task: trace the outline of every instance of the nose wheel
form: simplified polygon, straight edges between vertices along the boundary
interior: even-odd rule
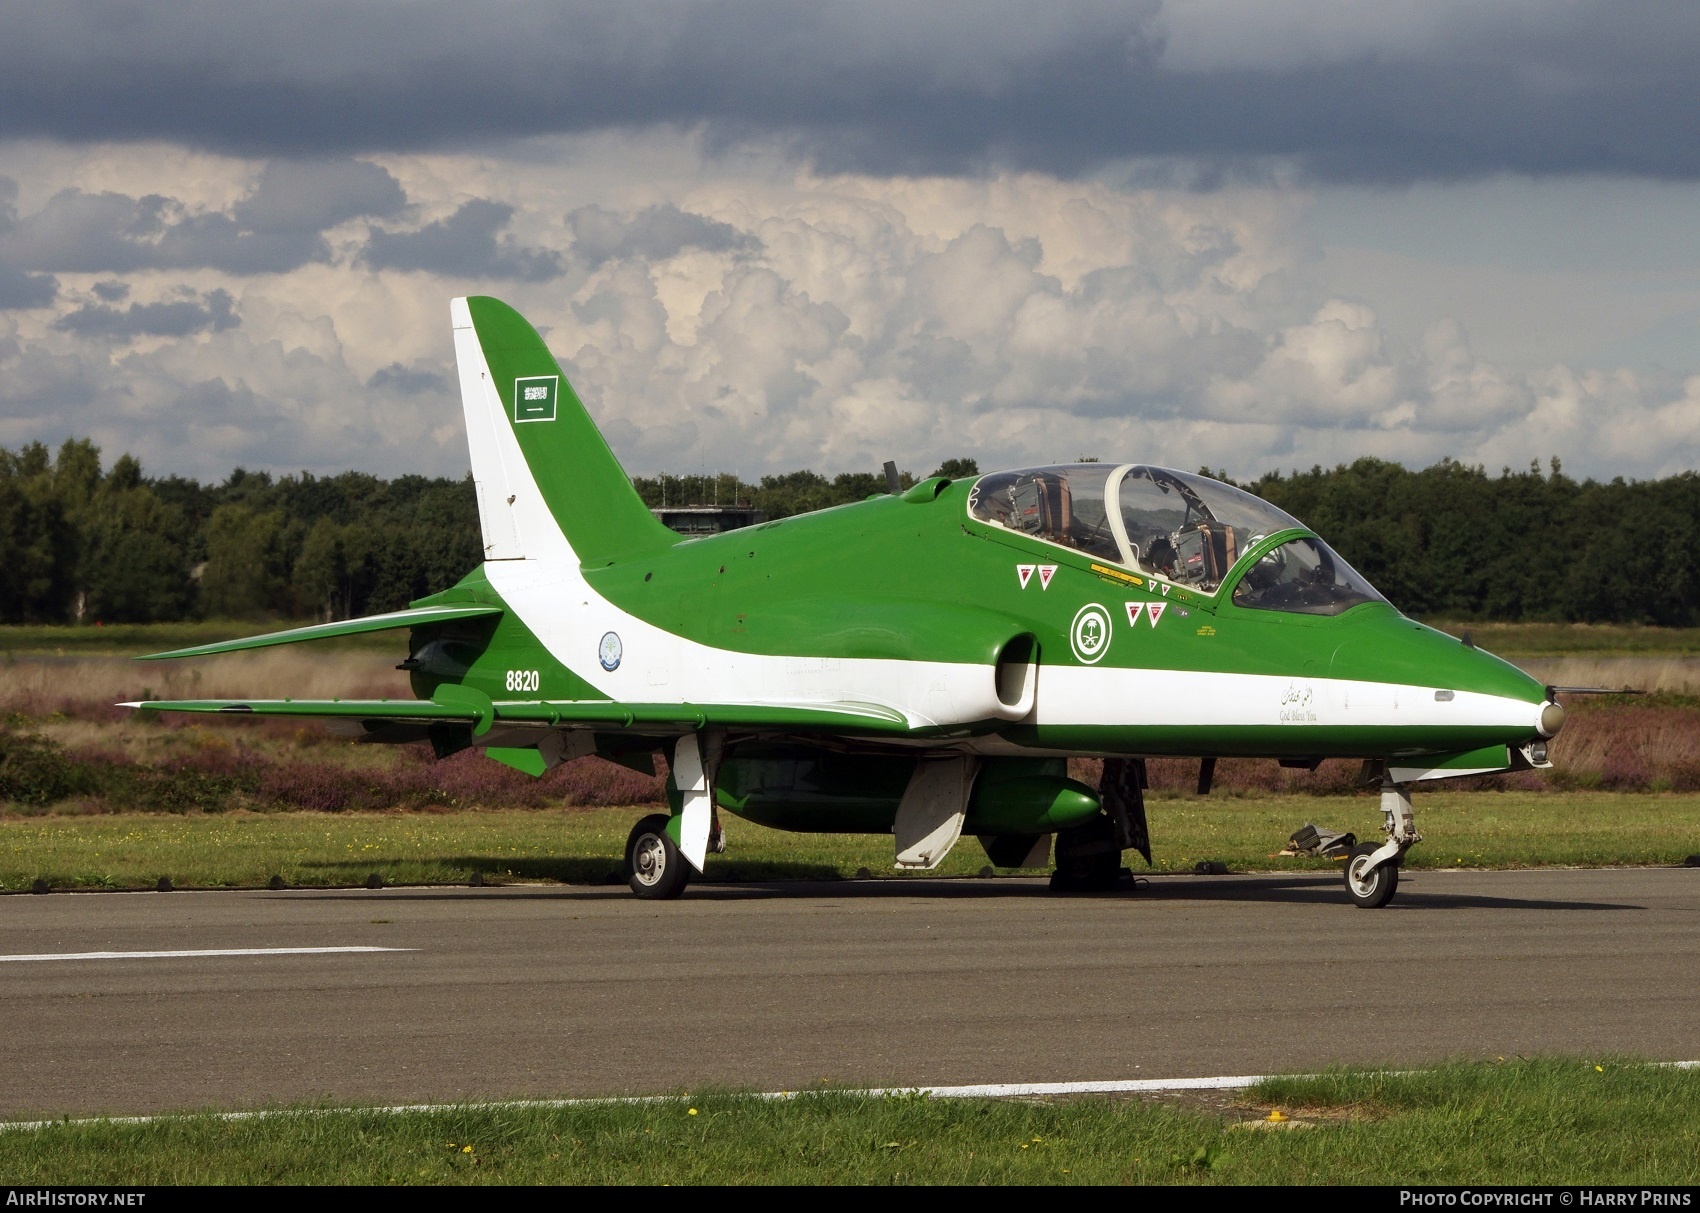
[[[1414,826],[1414,814],[1408,785],[1384,779],[1381,791],[1381,807],[1386,820],[1387,841],[1380,845],[1365,843],[1353,848],[1346,863],[1344,877],[1347,893],[1353,904],[1361,908],[1379,908],[1388,904],[1397,890],[1400,866],[1407,849],[1422,838]]]
[[[1345,869],[1345,882],[1348,894],[1354,905],[1363,908],[1378,908],[1387,904],[1397,890],[1399,871],[1397,859],[1372,867],[1371,858],[1379,848],[1378,844],[1366,843],[1354,847],[1350,853]]]

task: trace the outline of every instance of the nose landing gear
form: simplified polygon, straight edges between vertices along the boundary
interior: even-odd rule
[[[1390,901],[1397,889],[1400,865],[1407,850],[1422,838],[1414,827],[1414,813],[1408,784],[1398,784],[1384,776],[1381,787],[1381,807],[1386,819],[1385,830],[1389,838],[1382,845],[1362,844],[1352,850],[1346,864],[1344,878],[1348,894],[1354,905],[1363,908],[1380,908]]]
[[[1345,870],[1345,881],[1348,894],[1354,905],[1363,908],[1378,908],[1390,901],[1397,889],[1399,870],[1397,858],[1374,867],[1370,859],[1379,848],[1375,843],[1364,843],[1351,849]]]

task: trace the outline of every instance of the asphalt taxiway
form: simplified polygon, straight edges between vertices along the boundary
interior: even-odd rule
[[[756,1089],[1149,1078],[1307,1070],[1334,1062],[1399,1063],[1548,1052],[1674,1060],[1700,1056],[1700,870],[1406,872],[1395,904],[1378,912],[1350,908],[1336,877],[1312,876],[1156,877],[1138,893],[1054,898],[1035,880],[880,881],[693,887],[678,903],[642,903],[621,888],[521,888],[31,895],[0,898],[0,1015],[5,1023],[0,1118],[253,1107],[296,1101],[414,1103],[493,1098],[658,1093],[716,1087]]]

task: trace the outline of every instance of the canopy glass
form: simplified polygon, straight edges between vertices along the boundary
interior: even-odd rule
[[[1082,463],[1057,465],[990,474],[977,481],[970,494],[969,509],[980,520],[1213,595],[1243,554],[1270,533],[1303,527],[1296,519],[1256,496],[1207,477],[1147,465]],[[1318,539],[1305,539],[1286,544],[1259,560],[1255,568],[1264,574],[1257,586],[1234,593],[1237,604],[1264,609],[1333,613],[1381,596]]]

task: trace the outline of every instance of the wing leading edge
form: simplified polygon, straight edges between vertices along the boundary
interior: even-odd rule
[[[419,607],[367,617],[293,629],[141,656],[136,660],[161,660],[203,656],[394,629],[410,628],[465,619],[500,615],[506,613],[503,607],[483,604]]]
[[[336,719],[357,719],[388,723],[466,723],[480,735],[496,724],[576,728],[658,728],[688,732],[709,726],[771,730],[806,728],[882,734],[907,734],[913,727],[903,713],[883,705],[847,702],[775,705],[757,704],[630,703],[611,701],[490,701],[466,688],[451,688],[463,694],[442,695],[433,700],[145,700],[120,705],[139,710]]]

